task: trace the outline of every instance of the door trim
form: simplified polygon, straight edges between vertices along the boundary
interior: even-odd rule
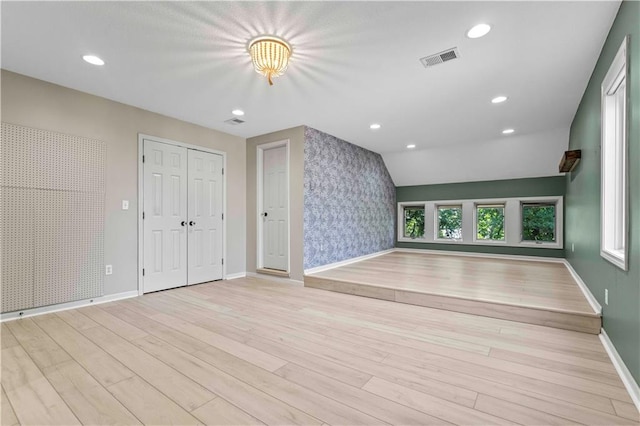
[[[138,237],[138,276],[137,289],[139,295],[143,295],[144,291],[144,278],[142,273],[144,262],[144,225],[142,217],[144,206],[144,193],[143,189],[144,179],[143,155],[144,151],[144,140],[152,141],[214,154],[221,155],[223,159],[223,167],[226,172],[227,166],[227,156],[226,152],[208,148],[150,135],[138,133],[138,184],[137,215]],[[222,231],[223,259],[227,260],[227,214],[226,210],[227,204],[227,174],[223,173],[223,203],[222,210],[224,217]],[[223,279],[227,278],[227,261],[223,265]]]
[[[263,210],[263,163],[264,151],[270,149],[284,146],[286,149],[286,166],[287,180],[286,184],[287,196],[287,224],[288,228],[287,237],[287,249],[288,255],[286,272],[290,274],[291,268],[291,215],[290,208],[291,204],[290,179],[290,139],[281,140],[262,144],[256,146],[257,169],[257,185],[256,196],[257,200],[256,221],[257,225],[256,246],[257,251],[256,262],[256,269],[260,269],[264,267],[262,246],[263,240],[263,223],[261,219]]]

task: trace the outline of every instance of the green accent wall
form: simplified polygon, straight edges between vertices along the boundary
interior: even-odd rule
[[[574,172],[566,176],[565,219],[565,244],[567,258],[603,307],[603,326],[632,375],[640,384],[640,1],[623,1],[606,41],[571,126],[569,149],[582,149],[582,159]],[[629,270],[625,272],[602,258],[600,254],[600,145],[601,83],[626,34],[630,36],[628,85],[630,90],[629,117],[629,190],[630,206]],[[605,306],[604,299],[605,288],[609,290],[609,304]],[[571,244],[575,244],[575,251],[571,251]]]
[[[396,202],[411,201],[455,200],[470,199],[551,196],[564,196],[566,188],[565,176],[545,177],[471,182],[425,185],[396,187]],[[560,258],[564,257],[564,249],[558,249],[472,245],[456,244],[428,243],[396,242],[396,247],[403,248],[469,252],[549,257]]]

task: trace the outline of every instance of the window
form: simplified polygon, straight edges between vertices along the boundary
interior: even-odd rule
[[[420,238],[424,237],[424,224],[425,210],[424,206],[405,206],[403,210],[404,210],[404,231],[403,236],[409,238]]]
[[[504,220],[504,204],[499,205],[476,205],[476,239],[480,240],[501,241],[505,241]]]
[[[462,205],[456,206],[437,206],[437,212],[438,228],[437,235],[437,239],[449,239],[458,240],[462,239]]]
[[[627,270],[627,224],[628,210],[627,195],[628,189],[627,176],[628,172],[627,163],[627,83],[626,78],[627,48],[628,38],[625,38],[610,68],[603,81],[601,95],[602,99],[601,122],[602,126],[601,143],[601,256],[623,269]]]
[[[563,196],[546,196],[540,197],[489,198],[430,201],[402,201],[397,203],[397,241],[424,244],[444,244],[452,246],[479,245],[495,245],[511,247],[524,247],[540,249],[563,249]]]
[[[556,208],[554,203],[522,203],[522,241],[532,241],[537,243],[550,242],[556,242],[556,237],[555,231],[556,227]]]

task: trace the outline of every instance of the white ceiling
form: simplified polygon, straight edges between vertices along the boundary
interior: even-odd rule
[[[383,154],[405,151],[407,143],[415,143],[418,150],[486,143],[503,137],[500,132],[507,127],[515,127],[517,136],[569,127],[620,2],[127,2],[2,2],[2,68],[240,136],[249,137],[304,124]],[[246,49],[249,39],[262,34],[274,34],[289,40],[294,52],[288,72],[270,87],[264,78],[253,71]],[[462,58],[425,70],[418,58],[456,46]],[[467,29],[482,21],[494,26],[488,36],[473,40],[464,36]],[[235,107],[245,110],[246,123],[237,127],[224,124]],[[107,61],[103,68],[83,63],[81,55],[93,53]],[[510,97],[505,104],[492,105],[489,100],[500,93]],[[383,124],[375,133],[368,128],[373,121]]]

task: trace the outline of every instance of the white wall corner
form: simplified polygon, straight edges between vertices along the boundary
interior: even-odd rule
[[[639,412],[640,412],[640,386],[631,374],[603,327],[599,336],[602,343],[613,364],[630,396]]]
[[[29,317],[46,314],[100,304],[131,298],[139,296],[138,290],[102,296],[94,298],[76,301],[41,307],[0,314],[0,322],[9,321]]]
[[[564,259],[563,258],[563,262],[573,278],[576,282],[587,300],[596,313],[602,314],[602,307],[596,298],[591,292],[587,285],[584,282],[579,275],[572,266],[568,260]]]
[[[328,270],[347,265],[368,259],[380,256],[389,253],[393,252],[397,249],[394,248],[389,249],[373,253],[345,260],[329,264],[307,269],[304,270],[304,275],[308,275]]]

